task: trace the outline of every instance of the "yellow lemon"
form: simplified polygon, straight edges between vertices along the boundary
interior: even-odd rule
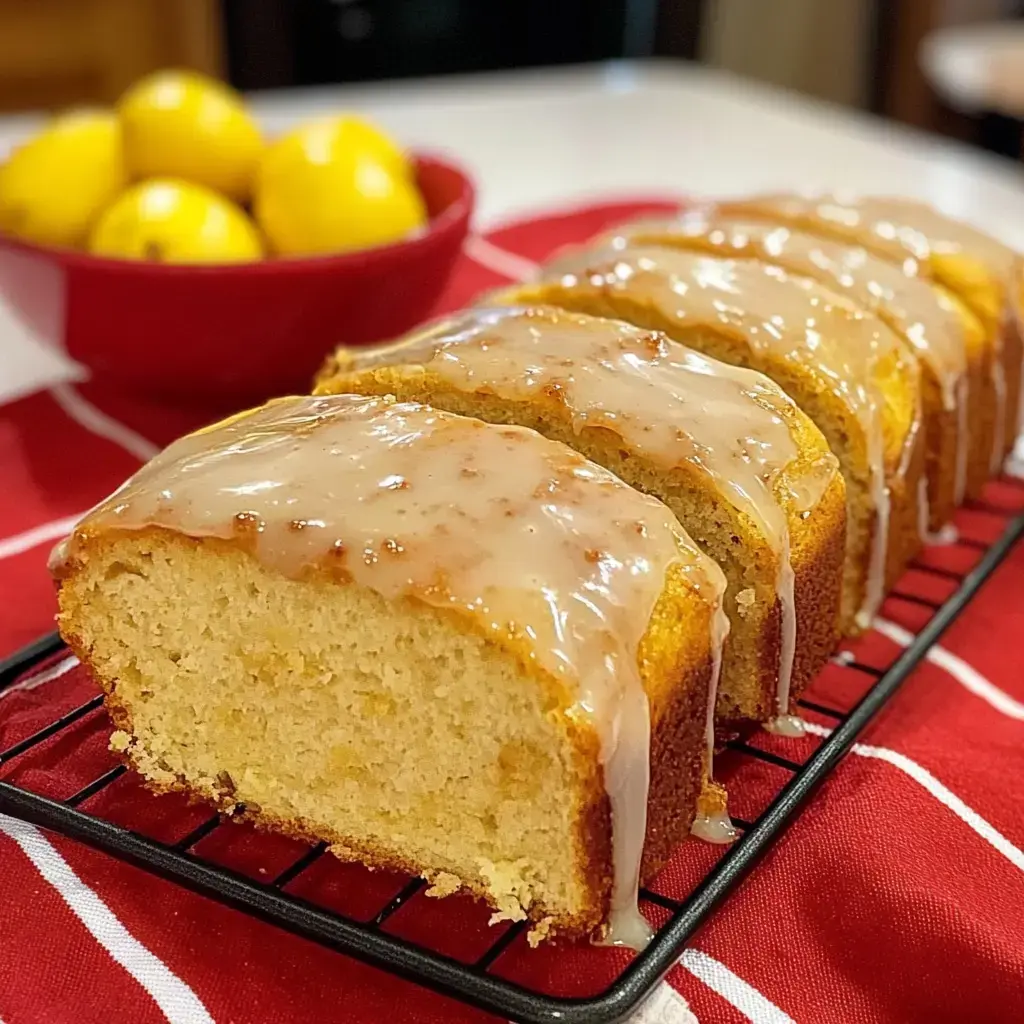
[[[370,122],[351,114],[341,114],[310,123],[302,130],[309,136],[319,135],[321,139],[330,139],[329,146],[337,151],[348,150],[361,152],[375,158],[381,163],[396,173],[411,176],[412,168],[403,149],[388,135]]]
[[[254,201],[254,213],[272,248],[281,255],[313,254],[361,249],[397,241],[419,229],[427,222],[424,202],[403,160],[396,167],[397,146],[392,152],[355,144],[351,118],[341,117],[313,122],[295,129],[272,144],[264,154],[257,177]]]
[[[140,183],[128,189],[99,219],[89,241],[89,250],[97,255],[171,263],[232,263],[258,260],[263,254],[261,239],[255,226],[238,206],[209,189],[183,181],[158,179]]]
[[[42,132],[14,151],[6,163],[0,167],[0,230],[40,244],[69,247],[82,246],[97,215],[125,185],[119,126],[111,114],[85,110],[71,112],[54,119]]]
[[[117,108],[122,128],[127,169],[132,178],[173,177],[204,185],[240,202],[248,200],[263,145],[259,130],[245,108],[240,96],[227,86],[191,71],[162,71],[140,80],[122,96]]]

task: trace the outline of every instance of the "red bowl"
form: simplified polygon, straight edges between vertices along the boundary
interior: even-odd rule
[[[391,245],[353,253],[219,266],[170,265],[102,258],[75,251],[47,248],[0,236],[0,292],[42,341],[57,346],[90,370],[96,379],[157,399],[229,407],[283,393],[309,390],[312,376],[328,351],[338,344],[364,345],[395,337],[426,317],[441,295],[467,233],[474,200],[473,186],[461,169],[436,157],[415,156],[416,177],[429,213],[429,226],[422,235]]]

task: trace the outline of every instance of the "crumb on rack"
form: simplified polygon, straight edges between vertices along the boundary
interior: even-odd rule
[[[425,896],[436,898],[442,898],[456,893],[461,887],[461,881],[456,875],[441,871],[427,880],[431,882],[430,887],[425,890]]]
[[[132,740],[131,735],[122,730],[116,730],[111,734],[109,745],[109,750],[119,753],[123,753],[130,747]]]
[[[536,948],[543,942],[551,936],[553,931],[554,918],[550,917],[544,917],[530,928],[527,934],[527,942],[531,948]]]

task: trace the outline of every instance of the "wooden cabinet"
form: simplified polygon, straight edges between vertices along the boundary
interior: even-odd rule
[[[139,76],[161,67],[190,67],[221,77],[223,71],[222,32],[219,0],[0,0],[0,110],[6,111],[64,107],[75,103],[110,103]]]

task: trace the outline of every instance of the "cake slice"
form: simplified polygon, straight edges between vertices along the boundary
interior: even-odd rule
[[[383,351],[364,353],[337,352],[318,380],[318,393],[392,394],[497,423],[516,422],[571,445],[630,484],[665,501],[704,551],[721,565],[729,582],[725,605],[732,627],[724,654],[716,711],[723,732],[739,721],[765,721],[786,732],[800,727],[789,714],[791,704],[825,662],[834,645],[844,533],[844,490],[836,462],[819,431],[773,383],[760,374],[714,362],[661,336],[620,322],[537,308],[477,310],[456,315]]]
[[[987,466],[977,465],[969,482],[969,491],[976,495],[992,471],[996,471],[1018,434],[1022,349],[1017,318],[1011,310],[1018,272],[1018,254],[992,237],[921,202],[905,198],[812,196],[783,194],[721,204],[723,212],[763,217],[861,244],[898,265],[908,274],[927,276],[950,291],[984,326],[990,352],[989,404],[992,409],[990,459]]]
[[[620,227],[598,242],[618,247],[652,244],[708,253],[728,258],[754,258],[818,281],[874,313],[903,339],[920,364],[922,385],[922,414],[927,452],[927,498],[920,511],[929,513],[922,532],[938,533],[965,498],[968,462],[987,460],[986,438],[969,427],[983,419],[988,355],[983,332],[966,330],[963,317],[945,292],[923,279],[907,276],[901,268],[859,247],[770,222],[730,218],[710,208],[697,208],[673,219],[642,221]]]
[[[642,946],[648,929],[637,909],[637,882],[654,874],[691,825],[705,770],[711,694],[724,630],[722,573],[690,540],[668,509],[567,448],[522,428],[496,426],[388,399],[284,398],[173,443],[82,521],[54,554],[61,633],[100,682],[117,729],[111,743],[157,789],[185,791],[295,838],[327,841],[339,857],[430,877],[439,895],[463,887],[488,900],[502,918],[531,917],[545,934],[602,931],[606,940]]]
[[[896,335],[875,317],[817,282],[753,260],[725,260],[663,247],[581,250],[547,269],[539,281],[507,290],[496,298],[511,304],[546,302],[570,310],[620,318],[648,329],[662,330],[672,338],[714,358],[761,371],[777,383],[816,424],[838,458],[847,485],[847,552],[844,569],[841,629],[849,635],[868,627],[890,583],[899,577],[920,546],[919,500],[925,452],[920,432],[920,372]]]

